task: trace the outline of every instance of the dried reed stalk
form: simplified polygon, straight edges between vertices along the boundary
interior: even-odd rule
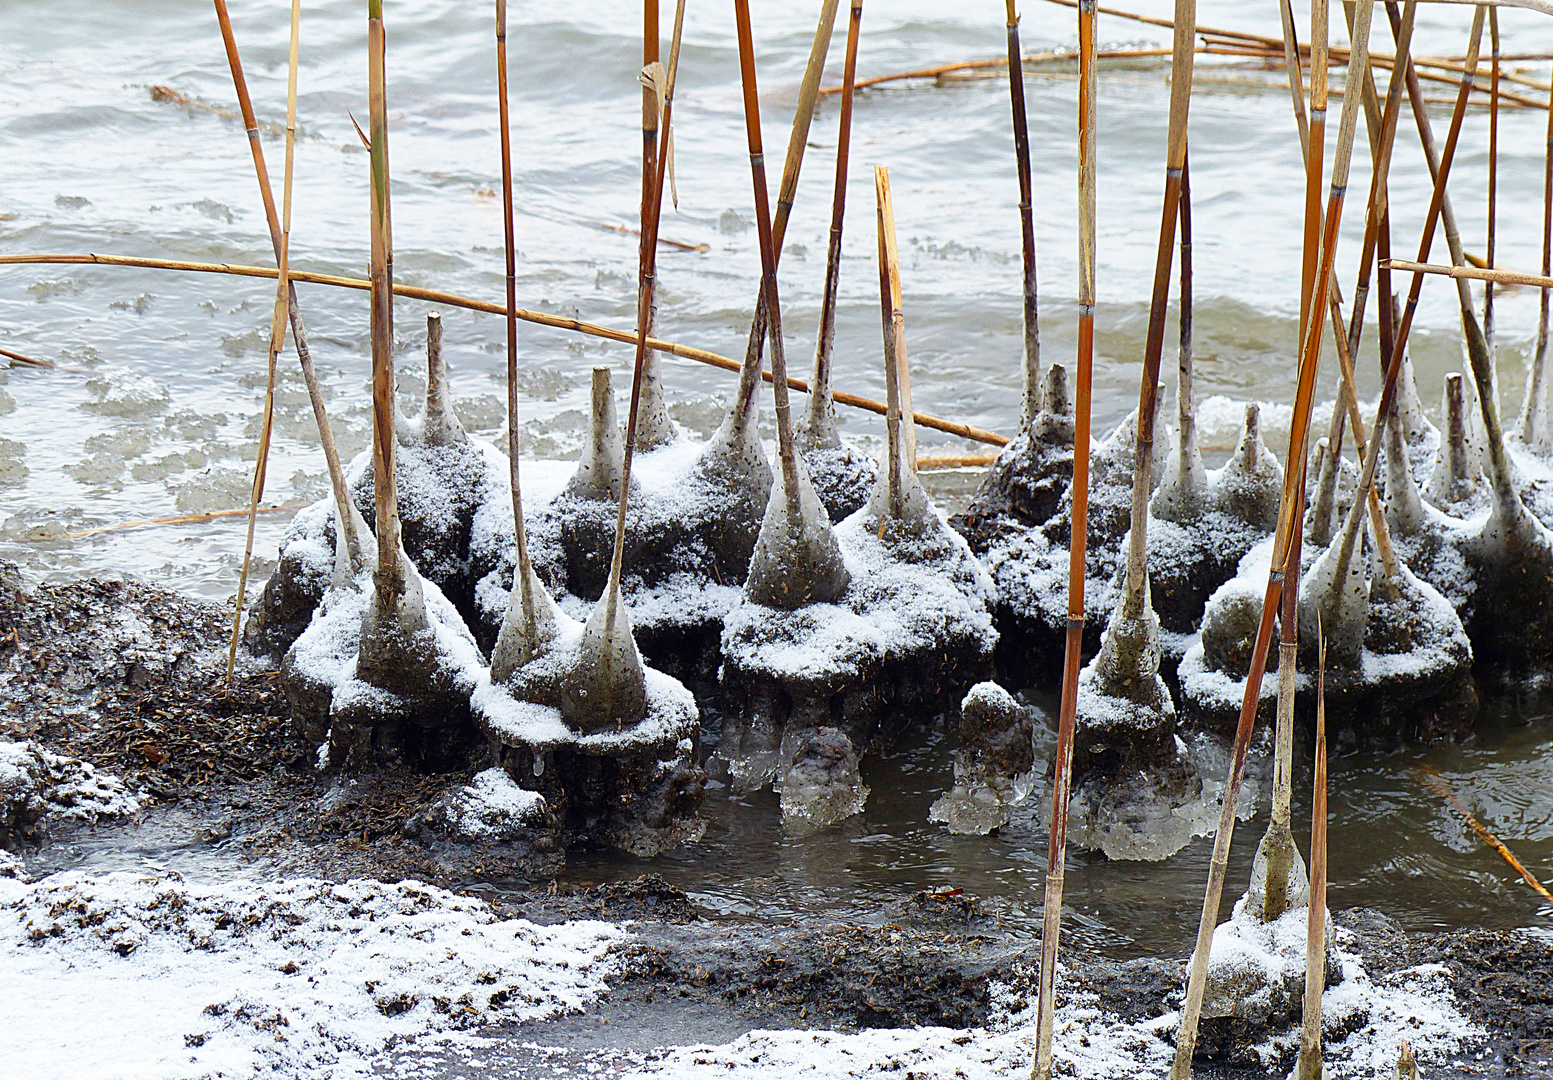
[[[251,511],[247,507],[194,514],[120,522],[114,524],[67,532],[59,535],[56,539],[75,539],[105,533],[156,525],[199,524],[219,519],[249,515]],[[307,507],[308,503],[298,503],[278,506],[259,507],[257,513],[275,513],[301,510]]]
[[[536,599],[532,590],[533,575],[522,505],[518,413],[515,214],[513,196],[507,51],[507,0],[495,0],[496,44],[504,238],[506,321],[506,364],[509,476],[515,527],[516,563],[514,581],[526,628],[534,628],[537,618]]]
[[[353,570],[361,570],[361,547],[353,515],[347,512],[349,493],[310,350],[293,283],[288,283],[287,301],[293,341],[309,395],[331,484],[342,523],[342,535]],[[281,244],[281,232],[256,119],[224,0],[215,0],[215,8],[254,165],[267,224],[278,266]],[[278,269],[258,276],[279,276]]]
[[[838,0],[822,0],[822,6],[806,69],[800,84],[774,216],[770,222],[774,258],[779,261],[788,219],[795,196],[808,133],[818,95],[819,83],[832,34]],[[746,411],[753,396],[762,366],[762,355],[770,321],[764,286],[757,300],[735,407],[741,413]],[[786,388],[784,384],[778,403],[786,401]],[[762,157],[760,185],[764,185],[764,166]],[[772,371],[777,366],[773,356]]]
[[[1442,799],[1449,803],[1480,839],[1497,853],[1513,868],[1530,887],[1547,900],[1553,903],[1553,894],[1531,873],[1497,836],[1477,819],[1467,808],[1447,780],[1432,767],[1425,766],[1419,769],[1419,781]]]
[[[1546,381],[1546,362],[1549,336],[1550,286],[1543,284],[1540,288],[1538,326],[1534,354],[1521,416],[1518,427],[1522,443],[1547,449],[1549,438]],[[1544,160],[1544,207],[1541,273],[1544,279],[1553,279],[1553,83],[1550,83],[1549,115]]]
[[[1327,872],[1328,868],[1327,828],[1328,760],[1324,692],[1325,640],[1323,635],[1319,644],[1314,773],[1310,849],[1311,855],[1303,1019],[1296,1073],[1297,1080],[1322,1080],[1322,1053],[1321,1002],[1325,981]]]
[[[1022,426],[1029,423],[1040,409],[1040,390],[1041,384],[1035,235],[1032,209],[1030,148],[1019,37],[1019,16],[1016,9],[1016,0],[1005,0],[1010,93],[1018,184],[1022,242],[1022,260],[1023,340],[1024,350]]]
[[[1212,941],[1227,865],[1245,758],[1254,724],[1271,636],[1273,616],[1286,586],[1297,593],[1300,565],[1289,558],[1298,548],[1307,443],[1325,312],[1345,194],[1360,95],[1348,95],[1344,100],[1323,228],[1319,234],[1311,227],[1321,212],[1320,203],[1307,198],[1306,245],[1319,242],[1321,257],[1312,277],[1313,287],[1299,353],[1299,377],[1291,427],[1284,486],[1267,587],[1225,787],[1213,855],[1171,1074],[1172,1080],[1184,1080],[1190,1073]],[[1368,71],[1367,50],[1374,0],[1359,0],[1352,34],[1354,70]],[[1317,156],[1319,119],[1324,130],[1324,63],[1316,67],[1312,88],[1309,161]],[[1324,50],[1326,29],[1323,0],[1313,3],[1313,56]],[[1371,440],[1370,459],[1381,443]]]
[[[1497,219],[1498,142],[1501,70],[1500,65],[1500,39],[1497,9],[1492,7],[1489,12],[1490,46],[1490,100],[1487,197],[1486,260],[1490,267],[1495,265]],[[1483,333],[1491,358],[1495,351],[1494,282],[1489,280],[1485,285],[1484,298]]]
[[[219,274],[266,279],[276,278],[276,269],[238,264],[208,263],[97,254],[0,254],[0,265],[44,264],[117,266]],[[515,315],[521,321],[635,346],[638,340],[634,332],[607,327],[577,319],[519,308]],[[505,316],[508,307],[443,291],[402,284],[392,284],[392,295],[468,310]],[[914,424],[993,446],[1008,445],[1009,437],[970,425],[914,411]],[[647,343],[650,348],[730,372],[741,372],[740,363],[710,351],[650,337]],[[370,280],[292,270],[289,281],[366,291],[371,289]],[[848,392],[833,391],[833,401],[884,416],[886,404]],[[801,393],[811,392],[808,382],[789,376],[787,387]],[[760,376],[769,383],[773,378],[768,370]]]
[[[623,456],[619,498],[610,573],[602,603],[606,606],[604,640],[613,640],[622,575],[631,475],[641,410],[643,386],[649,361],[648,336],[654,301],[655,269],[663,191],[669,158],[667,146],[672,130],[673,94],[685,0],[678,0],[670,63],[666,72],[656,58],[643,67],[644,81],[652,94],[655,116],[661,106],[662,121],[652,129],[658,144],[653,154],[654,170],[649,198],[645,208],[639,272],[643,288],[639,294],[637,342]],[[649,0],[653,7],[653,30],[656,35],[656,5]]]
[[[1075,412],[1068,602],[1063,678],[1054,766],[1045,887],[1037,1011],[1037,1042],[1032,1074],[1034,1080],[1051,1080],[1056,963],[1059,949],[1068,808],[1085,608],[1084,601],[1090,461],[1090,428],[1094,340],[1096,209],[1096,106],[1095,0],[1081,0],[1078,9],[1079,64],[1078,125],[1079,317],[1076,363]]]
[[[56,366],[52,361],[37,360],[4,348],[0,348],[0,355],[15,362],[31,366],[46,368],[52,368]]]
[[[394,385],[392,321],[392,253],[386,97],[386,44],[382,0],[368,0],[369,112],[371,181],[370,324],[373,412],[373,453],[377,555],[375,581],[380,607],[395,608],[405,588],[404,567],[399,557],[400,531],[395,474]]]
[[[1553,288],[1553,275],[1544,276],[1499,269],[1480,269],[1475,267],[1428,263],[1399,259],[1387,259],[1382,264],[1387,268],[1406,272],[1449,277],[1461,280],[1475,280],[1493,282],[1501,285],[1533,287],[1543,289]]]
[[[638,336],[650,338],[656,318],[656,250],[650,255],[643,249],[649,242],[648,218],[659,213],[651,204],[652,199],[661,197],[656,188],[659,156],[666,157],[672,183],[672,145],[666,131],[660,140],[659,130],[663,106],[661,88],[643,80],[641,108],[642,148],[638,300],[647,299],[647,323]],[[643,450],[655,449],[674,441],[676,430],[668,414],[663,394],[657,353],[648,348],[642,373],[641,406],[642,417],[637,430],[637,440]],[[658,0],[644,0],[642,71],[659,70],[660,37]]]
[[[277,261],[277,285],[267,357],[267,375],[264,408],[247,525],[245,544],[236,597],[226,671],[226,682],[229,687],[235,666],[259,503],[262,497],[273,430],[275,385],[279,353],[283,345],[288,311],[289,283],[289,238],[292,202],[300,22],[300,0],[292,0],[290,24],[287,107],[281,231]],[[341,517],[349,516],[341,506]]]
[[[835,174],[825,276],[807,429],[810,437],[818,444],[828,443],[834,433],[832,375],[836,309],[839,295],[839,277],[856,69],[863,0],[851,0],[838,127]]]
[[[887,168],[875,165],[876,217],[880,280],[880,292],[888,410],[886,414],[888,507],[891,516],[901,518],[904,507],[906,462],[914,463],[914,449],[909,432],[902,429],[902,409],[909,411],[909,369],[907,365],[902,294],[893,209]]]

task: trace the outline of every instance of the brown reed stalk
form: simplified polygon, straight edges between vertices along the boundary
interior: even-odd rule
[[[506,319],[506,363],[509,477],[515,526],[516,562],[513,587],[518,590],[518,601],[528,629],[535,626],[538,613],[532,587],[533,580],[521,491],[518,411],[515,212],[513,194],[507,52],[507,0],[495,0],[496,44],[504,239]]]
[[[654,167],[650,197],[643,223],[643,240],[640,250],[639,279],[645,286],[639,295],[637,341],[624,447],[619,498],[610,573],[605,596],[605,640],[613,640],[623,564],[631,474],[639,422],[644,378],[649,361],[647,341],[654,300],[655,269],[663,191],[669,158],[667,146],[672,128],[673,94],[685,0],[678,0],[670,63],[666,73],[656,58],[644,67],[644,76],[654,98],[654,112],[661,105],[662,123],[653,127],[658,144],[653,155]],[[654,9],[653,21],[656,32],[656,13]]]
[[[293,284],[288,284],[287,302],[293,341],[309,395],[333,491],[340,513],[342,534],[352,568],[360,571],[361,548],[353,515],[348,512],[349,495],[322,392],[317,377]],[[225,1],[215,0],[215,9],[255,169],[262,202],[277,264],[280,258],[281,232],[259,131]]]
[[[876,213],[881,302],[888,411],[886,417],[888,456],[887,477],[890,515],[899,519],[904,509],[906,462],[915,464],[914,443],[909,431],[902,426],[902,409],[909,413],[909,370],[906,351],[901,283],[893,209],[887,167],[875,165]]]
[[[277,264],[277,286],[267,358],[267,375],[264,408],[247,524],[245,544],[236,597],[226,671],[226,682],[229,687],[234,672],[259,504],[262,497],[273,430],[275,385],[279,353],[283,346],[288,308],[289,286],[289,237],[291,217],[300,21],[300,0],[292,0],[290,24],[286,136],[283,178],[283,213]],[[343,506],[341,516],[347,516]]]
[[[1549,438],[1546,381],[1546,366],[1549,334],[1550,288],[1545,285],[1539,288],[1539,313],[1536,341],[1526,395],[1518,425],[1520,439],[1526,444],[1546,448]],[[1544,210],[1541,273],[1544,278],[1553,278],[1553,82],[1550,82],[1549,114],[1544,159]]]
[[[1052,805],[1048,841],[1037,1009],[1037,1042],[1032,1074],[1034,1080],[1051,1080],[1056,965],[1059,948],[1068,810],[1085,610],[1084,601],[1090,461],[1090,434],[1094,339],[1096,211],[1096,77],[1094,0],[1081,0],[1078,6],[1079,67],[1078,122],[1079,322],[1075,374],[1075,412],[1068,601],[1063,677],[1053,772]]]
[[[774,216],[770,221],[774,258],[779,261],[788,220],[795,195],[808,134],[818,95],[819,83],[831,39],[838,0],[822,0],[822,6],[806,69],[800,84]],[[770,313],[765,306],[767,301],[763,285],[757,300],[735,405],[736,411],[743,413],[749,406],[761,371],[763,351],[770,321]],[[779,401],[786,401],[786,387],[784,383]],[[759,169],[764,178],[763,159]]]
[[[1530,887],[1547,900],[1553,903],[1553,895],[1520,861],[1497,836],[1477,819],[1468,809],[1443,775],[1429,765],[1419,768],[1419,779],[1422,784],[1452,806],[1484,844],[1490,847],[1506,861]]]
[[[1303,1019],[1296,1073],[1297,1080],[1319,1080],[1322,1076],[1322,1044],[1321,1007],[1325,981],[1326,935],[1326,899],[1328,868],[1327,824],[1328,770],[1324,685],[1326,643],[1323,634],[1319,641],[1314,772],[1310,849],[1311,853]]]
[[[838,129],[835,175],[825,275],[813,380],[811,384],[808,431],[817,442],[828,442],[833,428],[833,401],[832,380],[835,321],[839,290],[839,277],[856,69],[863,0],[851,0]]]
[[[37,360],[4,348],[0,348],[0,356],[25,365],[47,368],[52,368],[56,366],[52,361]]]
[[[386,44],[382,0],[367,0],[369,69],[369,125],[371,180],[370,324],[372,364],[373,444],[377,553],[376,586],[381,606],[395,606],[405,587],[405,569],[399,557],[400,532],[395,471],[394,388],[392,320],[392,253],[386,97]]]
[[[1032,207],[1030,150],[1016,0],[1005,0],[1010,93],[1018,184],[1022,243],[1022,279],[1024,364],[1022,424],[1027,424],[1039,411],[1041,378],[1038,315],[1036,251]]]
[[[276,269],[238,264],[211,263],[93,254],[0,254],[0,265],[90,265],[131,267],[273,279],[278,275]],[[577,319],[519,308],[515,315],[522,321],[635,346],[638,339],[634,332],[607,327]],[[393,295],[468,310],[505,316],[508,309],[503,305],[474,299],[447,292],[403,284],[392,285]],[[915,424],[993,446],[1008,445],[1009,437],[970,425],[915,411],[912,416]],[[743,370],[739,362],[709,351],[664,340],[648,338],[649,348],[734,373]],[[292,283],[299,282],[366,291],[371,289],[370,280],[292,270],[289,277]],[[884,416],[886,404],[848,392],[833,391],[833,401]],[[787,387],[801,393],[809,393],[809,383],[789,376]],[[769,370],[760,376],[767,382],[773,381]]]
[[[1497,215],[1498,139],[1501,71],[1500,64],[1500,38],[1497,8],[1489,8],[1490,47],[1491,57],[1487,203],[1486,260],[1490,267],[1495,265]],[[1483,333],[1491,357],[1495,347],[1494,282],[1485,283]]]
[[[1180,202],[1182,176],[1187,150],[1187,130],[1194,58],[1195,0],[1176,0],[1175,23],[1163,201],[1138,402],[1132,488],[1131,521],[1122,614],[1129,623],[1141,619],[1148,606],[1147,553],[1148,504],[1152,491],[1152,463],[1158,386]]]
[[[748,0],[735,0],[735,8],[745,120],[762,265],[762,295],[770,332],[772,381],[778,440],[778,451],[789,513],[795,520],[800,516],[797,456],[791,419],[776,274],[777,258],[775,227],[770,208],[761,136],[754,52]],[[797,165],[790,153],[789,161],[796,186]],[[833,17],[835,0],[827,0],[826,9]],[[806,108],[812,113],[813,99],[811,90]],[[801,90],[799,112],[806,111]],[[794,133],[800,125],[795,117]],[[758,305],[756,323],[761,322]]]
[[[1290,560],[1302,522],[1301,507],[1309,425],[1329,283],[1334,277],[1333,268],[1360,96],[1350,93],[1344,100],[1320,245],[1321,258],[1313,279],[1314,289],[1309,305],[1310,317],[1299,350],[1299,375],[1286,461],[1285,482],[1266,592],[1225,787],[1209,876],[1171,1074],[1172,1080],[1184,1080],[1189,1076],[1206,981],[1207,967],[1227,866],[1245,758],[1254,724],[1271,636],[1273,616],[1286,587],[1297,592],[1300,564]],[[1368,71],[1367,50],[1374,0],[1359,0],[1352,37],[1355,72]],[[1317,154],[1317,106],[1324,110],[1326,98],[1315,93],[1324,80],[1324,67],[1313,73],[1309,160]],[[1310,204],[1307,199],[1307,243],[1317,242],[1312,234]],[[1326,19],[1312,20],[1324,41]],[[1381,442],[1371,440],[1370,458]],[[1319,200],[1313,212],[1320,215]]]
[[[1320,259],[1321,197],[1328,88],[1328,68],[1327,64],[1329,0],[1313,0],[1311,7],[1312,26],[1310,100],[1308,116],[1308,135],[1305,150],[1306,176],[1303,255],[1300,298],[1299,339],[1302,345],[1311,316],[1311,298],[1315,288],[1315,274]]]

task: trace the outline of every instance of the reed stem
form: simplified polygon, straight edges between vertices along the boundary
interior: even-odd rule
[[[277,259],[277,285],[267,357],[266,389],[263,416],[250,503],[244,550],[235,602],[233,623],[226,668],[226,684],[230,686],[235,665],[259,504],[262,497],[273,430],[275,385],[279,352],[283,346],[288,308],[289,284],[289,237],[291,218],[299,48],[300,0],[292,0],[288,68],[287,118],[283,180],[283,215]],[[349,516],[347,507],[341,506],[341,518]]]
[[[909,416],[910,408],[909,370],[906,351],[902,295],[894,218],[887,167],[875,165],[876,209],[887,398],[889,409],[886,420],[888,453],[887,478],[890,516],[899,520],[903,514],[908,467],[915,469],[915,448],[909,420],[903,425],[903,413]]]
[[[1313,797],[1312,803],[1310,896],[1307,919],[1306,966],[1302,1025],[1296,1073],[1297,1080],[1322,1080],[1322,1047],[1321,1008],[1325,982],[1327,859],[1327,815],[1328,761],[1324,694],[1325,640],[1322,636],[1319,646]]]
[[[404,590],[404,567],[399,557],[400,535],[395,468],[394,381],[392,323],[392,255],[385,64],[386,41],[381,0],[368,0],[369,98],[369,131],[371,174],[371,338],[373,406],[373,455],[378,563],[375,578],[378,595],[394,606]]]
[[[1035,235],[1033,223],[1031,165],[1019,31],[1019,17],[1015,0],[1005,0],[1011,108],[1019,191],[1019,207],[1022,236],[1022,280],[1024,361],[1022,427],[1028,424],[1040,410],[1041,384]]]
[[[1069,798],[1085,611],[1084,600],[1090,460],[1094,336],[1096,211],[1096,106],[1095,0],[1078,0],[1079,67],[1078,134],[1079,316],[1076,374],[1068,606],[1062,686],[1052,788],[1052,804],[1048,842],[1037,1010],[1037,1041],[1033,1080],[1050,1080],[1052,1073],[1052,1047],[1056,966],[1059,949]]]
[[[88,254],[0,254],[0,265],[91,265],[132,267],[274,279],[278,273],[274,268],[234,264],[205,263],[137,257]],[[577,319],[519,308],[516,312],[518,320],[634,346],[638,339],[634,332],[607,327]],[[446,292],[403,284],[392,285],[394,296],[504,316],[508,309],[503,305]],[[1008,445],[1009,437],[970,425],[914,411],[914,424],[994,446]],[[648,338],[649,348],[734,373],[742,371],[740,363],[710,351],[663,340]],[[291,283],[302,282],[369,292],[372,283],[363,279],[293,270],[290,275]],[[833,401],[884,416],[886,404],[848,392],[833,391]],[[799,393],[809,393],[809,383],[790,376],[786,385]],[[769,370],[760,376],[768,382],[772,381]],[[49,363],[37,362],[39,366],[54,367]]]
[[[1497,213],[1498,136],[1500,96],[1500,38],[1497,8],[1490,8],[1488,17],[1490,33],[1491,69],[1488,162],[1487,218],[1485,258],[1490,269],[1495,266]],[[1495,354],[1494,284],[1492,280],[1485,283],[1483,325],[1483,334],[1491,358]]]
[[[1549,439],[1546,381],[1546,363],[1549,335],[1550,298],[1553,288],[1544,283],[1539,290],[1539,311],[1535,351],[1520,423],[1520,433],[1523,442],[1543,450],[1548,449]],[[1553,82],[1550,91],[1544,165],[1544,205],[1541,272],[1544,279],[1553,279]]]
[[[779,260],[818,94],[819,84],[828,50],[839,0],[822,0],[822,7],[804,75],[801,81],[774,216],[768,221],[774,260]],[[747,414],[761,372],[762,356],[771,317],[764,282],[756,305],[738,392],[733,408],[740,415]],[[764,164],[762,159],[757,187],[765,188]],[[779,399],[779,406],[786,398],[785,383]],[[776,369],[776,361],[773,355],[772,370]],[[768,201],[769,194],[758,197]],[[749,72],[753,78],[753,61]],[[747,3],[743,8],[747,18]],[[750,97],[746,91],[746,105]]]
[[[814,446],[832,446],[840,443],[834,429],[832,375],[836,311],[839,292],[839,277],[856,69],[863,0],[851,0],[838,128],[835,176],[825,278],[813,380],[811,384],[808,437]]]

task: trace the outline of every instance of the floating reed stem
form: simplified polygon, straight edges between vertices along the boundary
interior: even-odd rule
[[[851,0],[838,129],[835,176],[825,275],[813,380],[811,386],[806,438],[813,447],[839,445],[834,423],[832,379],[835,321],[839,290],[839,277],[856,69],[863,0]]]
[[[1321,259],[1313,278],[1313,292],[1308,304],[1309,318],[1300,342],[1298,379],[1280,510],[1261,618],[1252,655],[1226,783],[1200,923],[1171,1074],[1172,1080],[1184,1080],[1189,1076],[1206,981],[1207,967],[1227,865],[1245,760],[1254,724],[1271,636],[1273,617],[1292,573],[1292,588],[1297,591],[1300,566],[1288,557],[1297,549],[1296,532],[1302,525],[1303,484],[1310,416],[1320,357],[1320,340],[1346,186],[1360,94],[1345,95],[1322,234],[1311,228],[1321,211],[1319,200],[1307,200],[1306,245],[1320,242]],[[1353,38],[1353,71],[1368,71],[1367,47],[1374,0],[1358,0]],[[1317,154],[1318,108],[1325,123],[1324,64],[1313,70],[1309,160]],[[1314,10],[1323,0],[1313,6],[1313,24],[1324,50],[1327,18]],[[1380,440],[1371,440],[1371,458]]]
[[[220,519],[247,515],[251,512],[249,508],[237,508],[196,514],[127,521],[114,524],[67,532],[50,539],[75,539],[100,534],[156,525],[201,524]],[[260,514],[294,511],[306,508],[306,502],[277,506],[259,507],[256,512]]]
[[[204,263],[136,257],[90,254],[0,254],[0,265],[42,264],[119,266],[273,279],[278,275],[274,268],[236,264]],[[635,346],[638,339],[635,333],[567,317],[518,308],[515,315],[521,321]],[[504,305],[406,284],[393,284],[393,295],[468,310],[505,316],[508,310]],[[914,424],[1001,448],[1010,441],[1008,437],[970,425],[914,411]],[[649,348],[730,372],[741,372],[740,363],[710,351],[663,340],[648,338]],[[297,282],[368,291],[372,283],[364,279],[293,270],[289,274],[293,285]],[[833,391],[834,402],[882,415],[887,411],[884,403],[847,392]],[[811,392],[808,382],[788,376],[787,387],[801,393]],[[768,383],[773,378],[768,370],[760,375]]]
[[[291,273],[287,288],[287,301],[293,341],[309,395],[341,523],[342,535],[352,569],[358,573],[363,568],[361,540],[357,533],[355,515],[349,512],[349,493],[310,350],[294,287],[296,275]],[[256,119],[226,6],[225,0],[215,0],[215,8],[255,169],[262,202],[278,267],[281,251],[281,232]],[[258,276],[279,276],[278,269]]]
[[[1322,1080],[1322,1047],[1321,1007],[1325,981],[1327,856],[1327,806],[1328,766],[1324,692],[1325,636],[1319,639],[1319,655],[1311,837],[1310,841],[1311,865],[1307,931],[1306,964],[1302,1027],[1296,1073],[1297,1080]]]
[[[1016,9],[1016,0],[1006,0],[1006,23],[1011,106],[1019,193],[1019,207],[1022,235],[1022,279],[1024,364],[1022,426],[1027,425],[1040,410],[1040,370],[1036,252],[1032,208],[1030,151],[1019,34],[1019,16]]]
[[[52,361],[37,360],[4,348],[0,348],[0,355],[15,362],[31,366],[46,368],[52,368],[56,366]]]
[[[650,205],[653,198],[662,198],[655,192],[661,141],[663,157],[669,157],[671,145],[666,136],[660,140],[660,113],[664,106],[660,88],[644,82],[642,89],[642,159],[640,225],[640,246],[648,244],[648,217],[658,212]],[[655,449],[674,440],[675,430],[664,401],[658,355],[648,348],[642,375],[642,403],[637,435],[642,450]],[[639,249],[638,303],[646,298],[648,308],[645,328],[640,330],[640,337],[650,337],[656,318],[656,251],[651,256]],[[660,62],[659,0],[644,0],[642,70],[647,71]]]
[[[779,260],[788,219],[794,199],[809,129],[818,95],[819,82],[830,42],[838,0],[822,0],[822,6],[806,69],[800,85],[774,217],[770,221],[774,258]],[[764,345],[768,330],[770,314],[765,305],[767,301],[763,286],[758,297],[734,409],[742,416],[748,412],[761,370]],[[760,186],[764,185],[764,165],[762,157]],[[785,384],[779,398],[779,403],[786,400]]]
[[[283,182],[283,213],[277,259],[277,285],[267,357],[266,389],[263,416],[251,495],[244,550],[234,608],[233,623],[226,668],[226,681],[229,687],[235,666],[259,503],[262,497],[273,430],[275,384],[279,351],[283,345],[288,307],[289,285],[289,235],[291,218],[299,48],[300,0],[292,0],[288,68],[287,116]],[[340,506],[341,519],[349,516],[348,507]]]
[[[1553,904],[1553,895],[1519,860],[1496,835],[1478,820],[1467,808],[1445,777],[1432,767],[1424,766],[1419,771],[1420,782],[1439,797],[1451,805],[1480,839],[1484,843],[1495,851],[1519,874],[1523,880],[1541,896]]]
[[[1079,66],[1078,127],[1079,317],[1076,374],[1068,608],[1058,732],[1054,763],[1037,1008],[1037,1043],[1032,1075],[1035,1080],[1051,1080],[1052,1046],[1056,965],[1059,948],[1068,810],[1085,611],[1084,600],[1091,437],[1090,432],[1094,335],[1096,210],[1096,105],[1095,0],[1082,0],[1078,7]]]

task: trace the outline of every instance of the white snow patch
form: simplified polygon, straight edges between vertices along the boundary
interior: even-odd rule
[[[498,920],[483,903],[412,881],[391,885],[370,881],[194,882],[124,873],[97,877],[71,872],[26,885],[0,878],[0,1029],[6,1033],[6,1075],[117,1078],[252,1077],[366,1077],[380,1074],[382,1051],[411,1040],[421,1047],[469,1040],[464,1030],[497,1020],[545,1018],[582,1009],[606,991],[605,978],[616,968],[608,950],[628,938],[616,925],[588,920],[541,928],[523,920]]]

